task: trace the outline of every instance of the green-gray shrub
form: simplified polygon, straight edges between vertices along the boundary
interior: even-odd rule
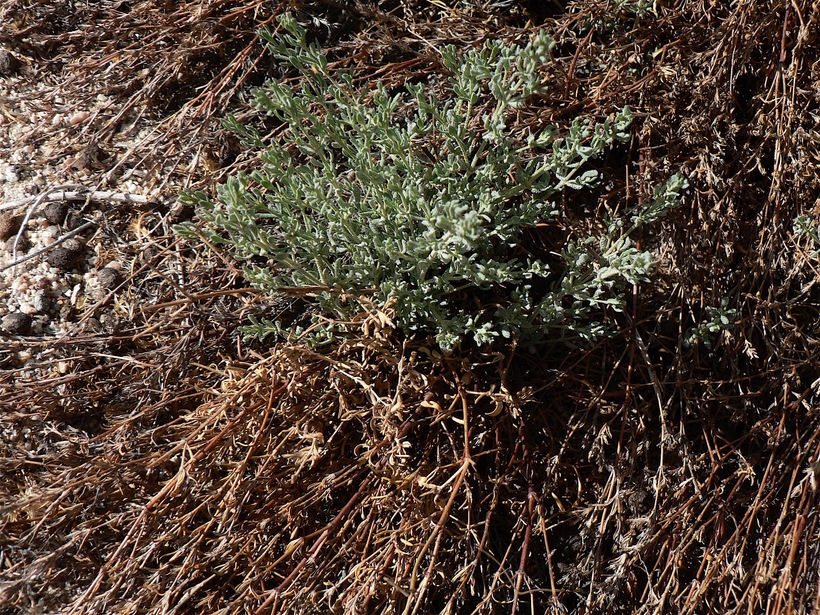
[[[804,214],[797,216],[794,222],[794,232],[796,237],[808,237],[813,248],[809,254],[810,257],[816,259],[820,256],[820,228],[815,220]]]
[[[284,16],[282,35],[263,34],[276,57],[302,73],[298,89],[273,81],[255,91],[254,105],[283,122],[281,137],[265,147],[259,170],[227,180],[214,203],[199,192],[182,197],[196,204],[210,242],[230,246],[235,257],[246,263],[245,274],[252,283],[271,292],[308,287],[327,320],[347,320],[362,308],[351,296],[365,294],[378,305],[394,305],[398,326],[407,333],[435,334],[440,347],[447,352],[469,336],[480,346],[501,337],[537,342],[546,336],[594,338],[606,329],[596,318],[603,306],[619,309],[625,304],[620,291],[647,278],[652,266],[651,254],[634,248],[628,234],[639,225],[663,215],[675,202],[686,181],[677,175],[626,225],[623,219],[612,221],[603,237],[589,237],[563,245],[564,274],[556,281],[545,259],[518,252],[524,230],[557,217],[556,197],[566,188],[580,190],[596,187],[599,175],[586,164],[616,142],[627,140],[631,116],[628,108],[598,124],[578,118],[561,137],[553,126],[521,138],[508,129],[507,122],[530,98],[546,90],[538,69],[550,59],[551,38],[540,32],[524,47],[494,42],[460,55],[453,46],[442,49],[442,61],[452,74],[441,96],[425,85],[409,83],[397,94],[378,84],[370,97],[357,93],[351,72],[329,70],[326,58],[291,16]],[[227,123],[249,146],[264,147],[260,136],[229,117]],[[278,322],[256,321],[247,330],[259,336],[280,331]],[[476,110],[489,99],[494,102],[482,116]],[[272,266],[251,263],[255,256],[270,260]],[[332,323],[323,329],[333,335]]]
[[[691,329],[687,332],[684,342],[687,347],[694,345],[697,341],[701,341],[707,349],[711,350],[717,337],[725,331],[731,331],[735,325],[737,318],[737,309],[729,307],[729,298],[723,298],[719,307],[706,307],[708,319],[701,322],[698,326]]]

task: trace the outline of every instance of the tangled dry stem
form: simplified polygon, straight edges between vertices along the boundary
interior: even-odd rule
[[[628,313],[614,315],[620,335],[593,348],[439,357],[418,343],[399,343],[385,311],[358,322],[362,332],[343,345],[315,352],[294,344],[249,347],[236,342],[237,313],[266,309],[227,263],[158,234],[150,238],[156,250],[131,271],[134,285],[126,296],[108,297],[128,319],[115,335],[80,333],[55,341],[2,340],[0,400],[4,415],[0,494],[0,603],[11,613],[42,607],[53,612],[100,613],[114,605],[123,612],[452,613],[543,612],[614,613],[807,613],[820,611],[818,498],[820,427],[817,404],[817,265],[810,248],[792,235],[792,221],[799,212],[816,217],[818,147],[813,114],[820,95],[818,8],[806,0],[768,2],[670,3],[649,20],[623,14],[614,23],[609,2],[583,2],[547,23],[560,42],[551,74],[556,92],[519,118],[519,123],[565,122],[581,111],[601,115],[629,103],[639,122],[622,171],[610,173],[614,188],[592,207],[593,213],[646,199],[653,184],[682,166],[693,184],[685,204],[645,242],[659,245],[663,266],[657,286],[636,288]],[[487,13],[442,9],[432,19],[401,3],[388,19],[366,14],[359,36],[338,49],[365,73],[399,82],[434,70],[425,49],[441,40],[480,41]],[[709,347],[684,343],[687,333],[727,296],[739,319]],[[64,371],[35,381],[14,364],[16,353],[36,345],[49,348],[39,367]],[[136,91],[156,92],[160,82],[135,82]],[[581,211],[568,228],[591,224]],[[527,32],[508,28],[499,34],[524,37]]]

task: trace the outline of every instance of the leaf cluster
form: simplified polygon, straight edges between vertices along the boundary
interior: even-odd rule
[[[324,323],[351,319],[362,307],[353,296],[367,296],[373,305],[393,305],[396,325],[408,334],[434,334],[440,347],[448,352],[467,338],[482,346],[502,337],[536,342],[548,336],[594,338],[607,329],[593,317],[604,306],[622,308],[621,290],[634,283],[647,280],[653,264],[651,254],[634,248],[628,233],[642,224],[656,220],[674,205],[686,181],[676,175],[626,231],[622,222],[610,224],[606,234],[555,247],[565,265],[558,275],[543,257],[521,250],[522,232],[557,218],[556,197],[566,190],[594,189],[600,177],[587,163],[617,142],[628,141],[631,116],[628,108],[600,123],[578,118],[562,136],[552,125],[523,139],[506,125],[514,113],[546,89],[538,70],[549,61],[553,40],[539,32],[524,46],[495,41],[461,54],[451,45],[440,52],[450,79],[441,93],[423,84],[407,84],[400,92],[390,92],[380,83],[369,95],[357,91],[351,72],[329,70],[327,59],[290,15],[285,15],[282,35],[263,34],[276,58],[300,72],[299,87],[271,80],[255,92],[254,105],[283,122],[282,135],[270,145],[232,118],[226,123],[251,146],[264,147],[259,170],[228,179],[213,202],[200,192],[183,197],[196,204],[210,242],[229,245],[251,282],[270,292],[306,290],[319,306]],[[259,335],[282,331],[279,323],[255,321],[250,332]],[[318,327],[333,336],[332,324]]]

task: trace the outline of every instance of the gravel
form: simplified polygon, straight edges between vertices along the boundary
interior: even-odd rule
[[[143,180],[149,173],[140,167],[140,159],[122,165],[116,178],[101,181],[110,168],[83,162],[83,158],[57,157],[53,154],[67,143],[74,142],[81,146],[93,130],[95,113],[104,111],[110,115],[120,102],[100,94],[87,111],[79,112],[72,101],[60,98],[59,89],[45,76],[26,65],[19,67],[11,55],[3,56],[0,48],[0,99],[4,111],[0,115],[0,335],[60,336],[73,330],[80,317],[91,320],[87,310],[122,284],[125,278],[119,269],[106,265],[117,261],[117,267],[125,268],[140,253],[144,236],[126,230],[131,218],[145,215],[126,206],[99,201],[36,200],[54,186],[70,184],[72,190],[103,190],[158,198],[158,189],[149,188]],[[107,163],[114,164],[146,134],[150,132],[152,120],[146,118],[133,125],[123,121],[123,130],[107,142]],[[113,320],[106,312],[117,311],[113,301],[95,308],[95,322],[106,323]],[[75,237],[53,244],[92,219],[101,220],[101,224],[89,227]],[[11,253],[17,234],[25,221],[15,254]],[[3,72],[4,56],[8,61],[7,71]],[[44,125],[48,127],[46,137],[42,138]]]

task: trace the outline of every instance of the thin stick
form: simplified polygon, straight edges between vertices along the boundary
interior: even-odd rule
[[[462,402],[464,441],[463,457],[453,485],[451,493],[435,527],[420,551],[417,555],[410,579],[410,593],[413,598],[407,602],[404,615],[410,614],[415,615],[419,609],[434,568],[440,544],[442,530],[449,519],[453,505],[470,468],[473,464],[469,444],[469,434],[470,436],[468,402],[463,388],[459,383],[459,396]],[[421,563],[434,541],[435,543],[428,568],[417,591],[416,584]]]
[[[103,191],[83,189],[79,190],[66,190],[66,188],[82,188],[74,184],[68,185],[56,186],[38,195],[15,200],[0,204],[0,211],[15,209],[34,202],[35,206],[43,202],[66,201],[110,201],[123,203],[150,204],[158,202],[146,196],[129,193],[109,191]]]
[[[527,482],[526,523],[521,554],[518,569],[515,576],[514,593],[511,611],[511,615],[515,615],[518,611],[518,604],[521,592],[521,587],[525,577],[530,543],[532,534],[532,523],[534,506],[537,498],[533,481],[531,459],[527,443],[523,420],[519,425],[519,437],[522,447]]]
[[[12,265],[16,264],[16,255],[20,241],[31,217],[35,208],[48,196],[48,192],[44,192],[43,194],[37,196],[27,210],[16,235],[14,239],[12,250],[12,257],[14,262]]]
[[[193,295],[188,297],[149,306],[140,309],[140,313],[146,313],[166,308],[209,299],[225,295],[258,294],[261,292],[258,288],[250,287],[245,288],[214,291]]]
[[[593,26],[588,33],[578,46],[573,57],[567,76],[565,91],[565,98],[569,98],[571,86],[575,80],[574,74],[578,60],[582,50],[589,42],[595,32],[595,28]]]
[[[100,218],[98,217],[97,219],[87,222],[79,227],[55,240],[53,243],[23,257],[15,260],[10,264],[0,268],[0,272],[1,272],[33,259],[57,247],[65,241],[77,235],[88,228],[99,223]]]
[[[323,531],[312,547],[291,572],[277,587],[270,592],[266,600],[254,611],[254,615],[259,615],[273,603],[278,600],[281,593],[285,591],[301,570],[311,559],[315,559],[330,534],[344,517],[350,512],[357,501],[365,490],[369,485],[371,478],[369,477],[363,480],[358,489],[343,508],[339,512],[330,523],[328,523]]]

